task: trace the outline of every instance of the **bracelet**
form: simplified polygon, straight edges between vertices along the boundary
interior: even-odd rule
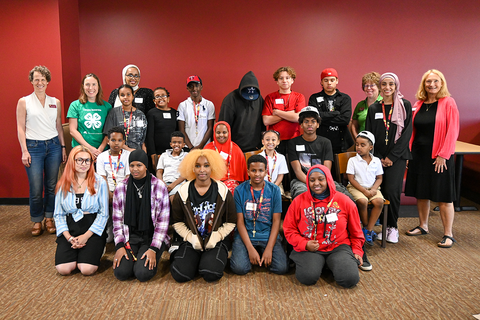
[[[72,236],[68,239],[69,244],[70,242],[71,244],[71,240],[75,238]]]
[[[146,251],[150,250],[154,252],[156,255],[156,251],[151,248],[147,248],[149,249]]]
[[[61,148],[66,148],[66,146],[64,145],[62,145]]]

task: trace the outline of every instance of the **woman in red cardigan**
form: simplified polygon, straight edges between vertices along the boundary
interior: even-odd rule
[[[428,221],[430,209],[430,201],[438,202],[445,235],[437,245],[442,248],[450,248],[456,242],[453,236],[452,228],[454,217],[454,209],[453,202],[456,196],[454,173],[454,159],[455,143],[459,133],[459,116],[457,106],[454,99],[450,95],[444,75],[439,70],[431,69],[424,74],[416,96],[418,100],[414,106],[413,132],[410,143],[413,159],[409,162],[405,191],[406,196],[413,196],[417,198],[417,207],[419,214],[419,225],[405,233],[410,236],[428,235]]]

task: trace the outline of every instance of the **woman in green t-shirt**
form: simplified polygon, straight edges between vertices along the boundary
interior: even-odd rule
[[[353,114],[352,119],[350,123],[350,129],[353,137],[357,137],[358,133],[365,130],[365,124],[368,108],[371,105],[376,101],[381,99],[381,96],[379,94],[379,82],[380,74],[376,72],[371,72],[366,74],[362,78],[362,89],[366,95],[366,99],[361,101],[357,104]]]
[[[69,127],[72,138],[72,147],[79,145],[83,145],[91,151],[95,158],[103,151],[107,143],[107,137],[103,135],[103,127],[108,113],[112,107],[109,103],[103,100],[103,92],[99,78],[95,74],[91,73],[83,77],[79,99],[71,103],[68,111],[67,118],[69,118]]]

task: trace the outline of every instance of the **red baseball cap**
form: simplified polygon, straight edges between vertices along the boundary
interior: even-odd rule
[[[191,75],[193,76],[189,76],[186,81],[187,85],[187,87],[189,83],[193,82],[197,83],[202,84],[202,80],[196,75]]]
[[[328,68],[324,70],[323,70],[321,74],[321,80],[326,77],[332,77],[332,76],[337,78],[338,80],[338,74],[336,70],[332,68]]]

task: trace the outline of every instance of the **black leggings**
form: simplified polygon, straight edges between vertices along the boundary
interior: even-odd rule
[[[134,277],[141,282],[147,281],[154,277],[157,271],[159,261],[166,247],[164,242],[159,250],[156,254],[156,266],[151,270],[148,269],[148,263],[145,267],[145,258],[141,259],[142,255],[149,249],[149,245],[140,243],[138,244],[131,244],[132,251],[133,251],[138,261],[135,262],[130,252],[130,250],[126,250],[129,260],[122,256],[120,263],[118,267],[114,269],[114,274],[117,279],[121,281],[124,281],[130,278]]]
[[[219,241],[213,249],[209,249],[206,251],[195,250],[189,242],[184,242],[180,245],[179,249],[175,251],[170,269],[172,276],[177,282],[186,282],[194,279],[198,272],[207,282],[219,281],[223,277],[223,273],[227,262],[228,252],[227,246],[223,241]]]
[[[394,162],[393,166],[383,168],[384,172],[383,179],[381,186],[381,191],[385,199],[391,201],[388,209],[387,226],[397,228],[397,223],[399,215],[400,201],[403,185],[403,180],[405,172],[406,166],[406,160],[402,159],[398,159],[398,160]]]

